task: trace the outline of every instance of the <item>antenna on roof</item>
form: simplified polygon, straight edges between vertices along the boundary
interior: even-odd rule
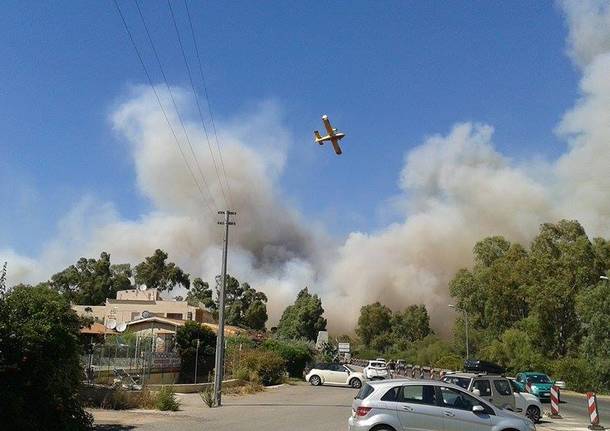
[[[117,321],[114,319],[108,319],[105,326],[107,327],[105,328],[112,330],[116,328],[117,326]]]
[[[143,284],[139,286],[139,290],[144,291],[146,291],[148,287],[147,288],[146,284]]]
[[[142,318],[147,318],[152,317],[152,315],[148,310],[147,312],[146,310],[141,313]]]
[[[121,333],[125,331],[127,327],[127,324],[125,322],[121,322],[116,325],[116,331]]]

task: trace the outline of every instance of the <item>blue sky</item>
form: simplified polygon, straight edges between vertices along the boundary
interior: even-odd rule
[[[280,192],[308,217],[323,220],[331,234],[342,235],[354,230],[372,231],[388,223],[388,216],[379,216],[388,199],[399,192],[397,182],[405,153],[431,134],[446,133],[456,121],[480,121],[495,126],[494,144],[501,153],[516,160],[553,159],[565,150],[565,143],[555,137],[553,130],[564,112],[573,104],[577,94],[578,73],[565,54],[566,27],[560,11],[550,2],[427,1],[339,2],[189,2],[197,31],[214,111],[220,122],[252,109],[261,101],[273,100],[281,107],[284,125],[293,135]],[[0,125],[0,196],[4,207],[0,216],[0,244],[31,255],[55,234],[57,222],[83,195],[90,194],[103,201],[113,202],[124,218],[135,218],[151,205],[136,189],[134,169],[127,148],[111,129],[108,116],[129,87],[146,81],[111,1],[31,2],[7,1],[0,16]],[[172,85],[189,85],[165,1],[148,1],[142,5]],[[347,132],[343,156],[335,157],[330,148],[312,145],[311,135],[325,112],[337,127]],[[131,1],[120,1],[140,43],[145,38]],[[186,26],[183,2],[175,2],[179,23]],[[152,52],[145,52],[146,60],[153,65]]]

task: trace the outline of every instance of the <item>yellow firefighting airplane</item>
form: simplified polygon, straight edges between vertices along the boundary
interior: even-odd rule
[[[315,142],[323,145],[325,141],[331,141],[335,152],[338,155],[342,154],[342,151],[339,145],[339,141],[345,136],[345,133],[339,132],[331,126],[330,122],[327,115],[323,115],[322,118],[325,127],[328,134],[324,136],[320,135],[319,131],[314,131]]]

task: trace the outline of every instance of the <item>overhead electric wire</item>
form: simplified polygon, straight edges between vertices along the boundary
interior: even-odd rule
[[[201,79],[210,116],[210,120],[214,134],[219,157],[227,188],[230,202],[232,202],[232,198],[229,180],[227,175],[220,145],[215,124],[214,117],[208,92],[201,59],[192,21],[190,11],[188,5],[187,0],[184,0],[186,10],[193,42],[195,49]]]
[[[178,138],[165,109],[155,86],[141,54],[139,50],[123,14],[118,4],[118,0],[114,0],[115,6],[120,16],[121,20],[146,76],[149,84],[155,95],[157,101],[170,130],[177,145],[180,153],[200,193],[202,201],[206,206],[212,217],[215,217],[214,212],[203,191],[183,151]]]
[[[133,0],[136,6],[147,36],[147,38],[150,44],[161,73],[180,124],[183,130],[189,148],[197,166],[203,182],[208,193],[209,194],[214,205],[218,206],[215,202],[214,197],[210,190],[209,186],[206,180],[189,137],[188,133],[174,97],[172,89],[170,87],[157,50],[153,41],[141,9],[137,0]]]
[[[212,161],[226,205],[229,204],[225,190],[212,148],[206,125],[204,119],[198,95],[195,89],[193,78],[180,33],[176,20],[173,8],[171,4],[171,0],[167,0],[168,5],[172,21],[177,37],[180,49],[187,71],[192,91],[194,95],[199,115],[206,139]]]

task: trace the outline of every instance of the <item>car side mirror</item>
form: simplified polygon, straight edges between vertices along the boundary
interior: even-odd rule
[[[481,394],[480,395],[480,390],[475,388],[476,389],[471,390],[473,391],[471,392],[477,396],[480,396]]]
[[[472,407],[472,409],[473,413],[477,414],[484,413],[485,411],[484,407],[480,405],[476,405]]]

